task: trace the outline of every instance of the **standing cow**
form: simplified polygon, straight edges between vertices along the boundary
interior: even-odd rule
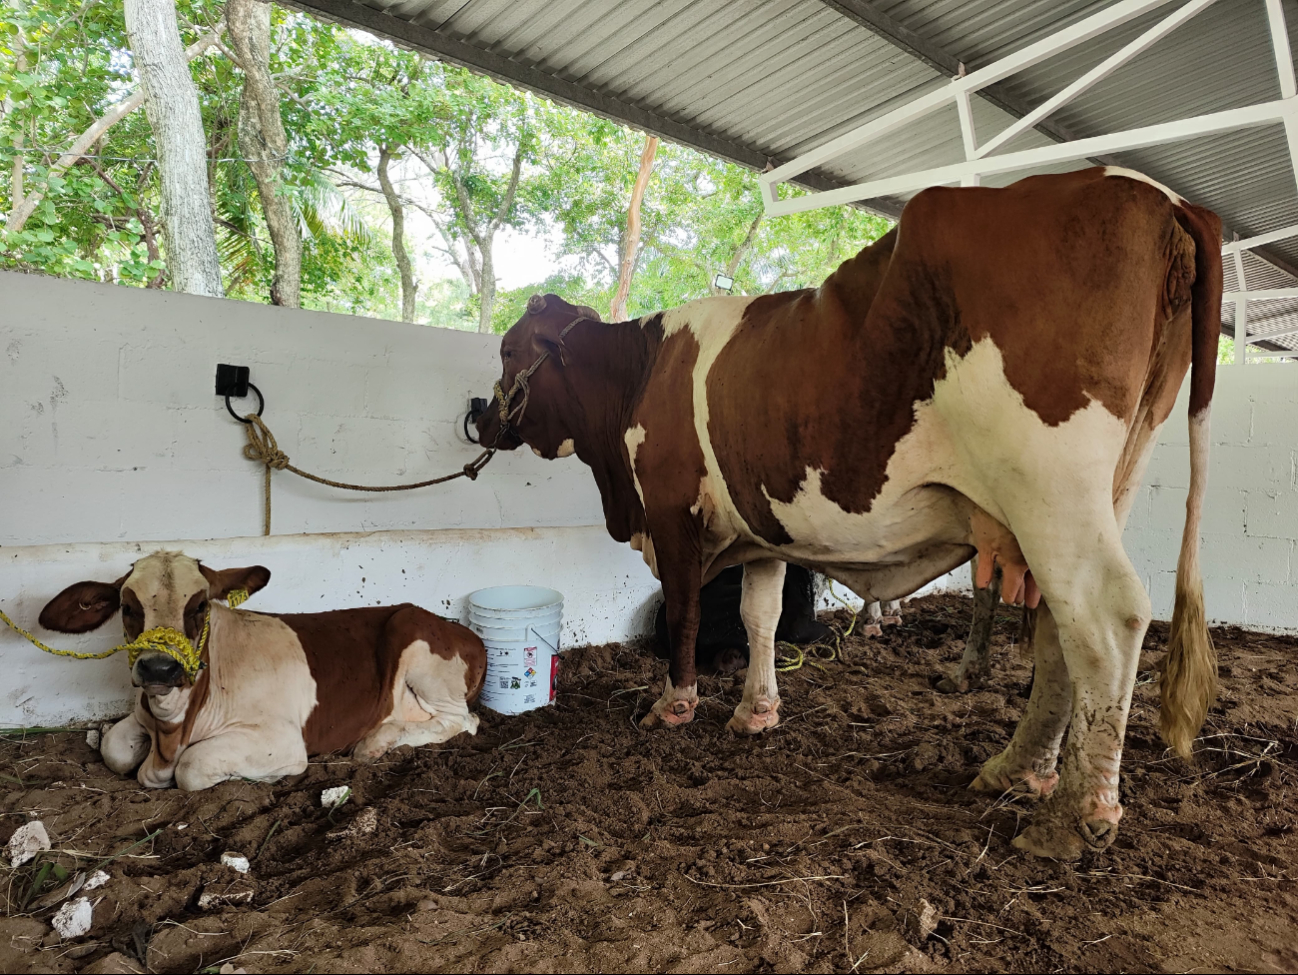
[[[694,655],[700,586],[722,566],[745,562],[742,609],[752,654],[744,694],[728,727],[751,734],[776,725],[778,708],[773,639],[785,560],[814,567],[870,600],[898,599],[978,554],[982,584],[999,563],[1006,600],[1036,606],[1035,677],[1028,705],[1009,747],[982,767],[976,788],[1049,796],[1015,844],[1038,854],[1070,858],[1112,843],[1120,816],[1119,763],[1139,653],[1151,612],[1149,599],[1122,546],[1122,532],[1156,436],[1190,367],[1190,487],[1162,696],[1161,730],[1177,751],[1186,755],[1215,692],[1215,658],[1204,619],[1197,533],[1207,478],[1209,412],[1220,324],[1220,220],[1136,173],[1095,168],[1067,174],[1030,177],[1006,188],[933,188],[912,198],[895,229],[839,267],[819,288],[757,297],[714,297],[624,323],[608,324],[552,295],[536,296],[502,341],[503,376],[495,399],[477,425],[483,442],[509,449],[526,443],[547,459],[575,454],[593,469],[611,535],[639,550],[664,584],[673,649],[666,689],[643,724],[674,726],[691,720],[697,701]]]

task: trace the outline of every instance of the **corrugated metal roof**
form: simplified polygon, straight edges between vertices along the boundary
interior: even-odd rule
[[[957,61],[973,71],[1113,4],[1100,0],[390,0],[290,0],[297,6],[379,34],[406,45],[749,166],[784,162],[943,83]],[[1252,104],[1280,96],[1263,0],[1220,0],[1053,115],[1054,132],[1028,131],[1005,148],[1020,149],[1055,142],[1061,132],[1089,136]],[[1123,153],[1117,159],[1219,213],[1230,230],[1245,238],[1298,222],[1298,195],[1283,130],[1275,125]],[[975,126],[983,142],[1173,10],[1171,3],[1023,71],[973,102]],[[809,173],[806,182],[824,188],[956,162],[965,158],[953,107],[917,121],[886,140]],[[1268,247],[1269,264],[1249,255],[1246,274],[1250,288],[1298,286],[1298,240]],[[1298,301],[1249,306],[1254,329],[1298,327]],[[1298,44],[1298,0],[1285,0],[1292,44]],[[985,179],[988,185],[1004,185],[1025,172]],[[896,212],[898,200],[873,201],[883,212]],[[1276,342],[1298,349],[1297,335]],[[1089,164],[1080,161],[1058,165],[1060,171]]]

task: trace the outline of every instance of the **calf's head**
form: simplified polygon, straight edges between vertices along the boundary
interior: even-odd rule
[[[125,640],[131,643],[147,632],[165,627],[182,633],[206,658],[207,648],[198,644],[208,620],[210,600],[227,598],[232,591],[243,589],[250,595],[267,585],[271,572],[261,566],[216,571],[181,553],[160,551],[137,561],[126,575],[112,583],[85,581],[69,586],[46,605],[38,618],[43,627],[60,632],[79,633],[95,630],[121,610]],[[194,678],[174,656],[156,649],[143,649],[131,664],[132,681],[154,700],[166,701],[168,712],[182,711]]]
[[[504,335],[501,346],[502,378],[495,395],[477,422],[478,439],[483,445],[511,451],[525,442],[539,455],[549,459],[566,456],[573,452],[573,433],[563,408],[571,399],[565,368],[567,361],[564,339],[570,326],[577,321],[602,321],[598,313],[587,306],[574,305],[553,294],[531,296],[526,312]],[[508,422],[502,424],[501,397],[505,399]]]

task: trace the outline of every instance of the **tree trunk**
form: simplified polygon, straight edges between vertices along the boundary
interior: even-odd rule
[[[279,97],[270,72],[270,4],[259,0],[228,0],[226,11],[232,43],[244,74],[244,82],[238,121],[238,145],[254,176],[275,253],[275,271],[269,295],[273,304],[293,308],[300,307],[302,244],[294,214],[280,177],[287,152],[287,140],[282,124]]]
[[[60,176],[81,159],[88,150],[116,124],[144,103],[145,93],[142,86],[89,126],[56,161],[50,168],[46,178]],[[6,232],[13,234],[21,231],[44,197],[44,192],[33,188],[20,201],[17,194],[12,199],[12,208],[5,225]],[[205,35],[184,51],[187,62],[197,57],[218,41],[220,33],[226,28],[223,20],[212,31]],[[15,157],[15,185],[21,190],[21,157]]]
[[[726,276],[733,279],[736,272],[754,243],[758,231],[764,219],[764,210],[754,218],[744,239],[733,254],[725,269]],[[727,293],[711,283],[710,288],[712,295],[717,296]]]
[[[395,190],[389,176],[389,165],[392,157],[389,147],[380,147],[380,152],[377,173],[381,189],[390,210],[393,228],[392,237],[392,250],[401,278],[402,300],[402,321],[411,322],[415,321],[415,311],[417,284],[414,279],[412,267],[404,241],[404,205]]]
[[[641,229],[640,208],[655,159],[659,140],[654,136],[646,136],[645,146],[641,157],[639,169],[633,188],[628,208],[626,232],[624,237],[617,289],[610,308],[610,320],[615,322],[627,320],[628,315],[626,306],[639,248]]]
[[[173,290],[217,297],[223,293],[206,172],[205,138],[198,98],[178,30],[174,0],[125,0],[124,9],[128,38],[139,75],[147,113],[158,153],[165,240]]]
[[[496,289],[492,248],[494,234],[488,234],[480,245],[481,261],[480,287],[479,292],[480,303],[479,334],[489,334],[493,333],[492,319]]]

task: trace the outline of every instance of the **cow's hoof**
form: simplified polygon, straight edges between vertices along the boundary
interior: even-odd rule
[[[1080,858],[1087,847],[1077,830],[1068,829],[1061,824],[1049,823],[1038,825],[1034,824],[1012,840],[1012,846],[1036,856],[1052,858],[1058,860],[1071,861]]]
[[[727,725],[728,730],[738,735],[755,735],[777,726],[779,721],[778,711],[779,699],[759,698],[750,705],[746,702],[741,702]]]
[[[659,701],[653,708],[640,722],[640,727],[644,729],[654,729],[660,727],[677,727],[688,723],[692,720],[697,702],[678,699],[665,706]]]
[[[935,680],[933,687],[940,693],[947,694],[965,693],[969,688],[967,680],[958,681],[954,678],[949,676],[943,676]]]
[[[1060,777],[1056,771],[1042,774],[1031,768],[1009,768],[1002,755],[997,755],[985,763],[970,788],[979,791],[997,794],[1009,794],[1036,799],[1047,796],[1053,791]]]
[[[1120,805],[1108,806],[1093,802],[1087,804],[1082,815],[1060,813],[1061,806],[1056,798],[1042,806],[1034,817],[1032,825],[1013,840],[1013,846],[1033,854],[1063,860],[1074,860],[1086,852],[1101,852],[1109,847],[1117,836],[1122,810]]]
[[[873,636],[875,637],[882,636],[882,627],[877,623],[870,623],[864,625],[861,630],[861,634],[864,636]]]
[[[882,626],[893,625],[900,625],[902,622],[902,618],[898,615],[886,615],[878,618],[876,622]]]

